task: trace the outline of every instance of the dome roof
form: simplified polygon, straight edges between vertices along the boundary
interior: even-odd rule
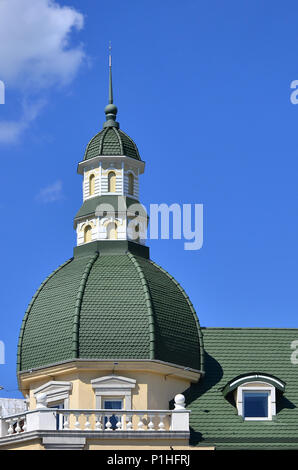
[[[76,255],[53,272],[41,285],[33,297],[26,312],[21,329],[18,348],[18,371],[24,371],[75,359],[121,360],[130,359],[146,360],[153,359],[201,370],[202,354],[201,330],[193,306],[181,286],[167,272],[150,260],[144,257],[127,252],[116,254],[99,254],[93,250],[86,254],[83,250],[80,256]]]
[[[88,160],[94,157],[99,156],[109,156],[113,155],[118,156],[124,155],[133,158],[137,160],[141,160],[137,147],[133,140],[121,130],[114,126],[106,127],[92,138],[88,144],[84,156],[84,160]]]

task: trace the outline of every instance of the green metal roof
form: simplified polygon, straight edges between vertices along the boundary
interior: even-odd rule
[[[136,214],[146,218],[148,217],[145,207],[141,204],[135,199],[128,197],[124,196],[108,195],[103,195],[86,199],[80,209],[75,216],[75,219],[87,216],[93,214],[97,211],[103,210],[106,206],[107,211],[110,205],[114,209],[115,213],[123,212],[129,209],[129,208],[134,209],[132,212],[139,212]]]
[[[91,139],[87,146],[84,157],[84,160],[88,160],[94,157],[99,156],[122,156],[124,155],[133,158],[137,160],[141,160],[137,146],[131,138],[121,130],[116,127],[106,127],[102,130]]]
[[[292,341],[298,339],[298,329],[218,328],[202,328],[205,351],[205,376],[199,383],[192,386],[185,393],[188,406],[191,410],[190,418],[191,434],[191,444],[200,446],[213,445],[218,449],[298,449],[298,365],[293,365],[290,359],[292,354],[291,345]],[[236,407],[223,397],[223,390],[227,383],[241,375],[251,373],[266,374],[277,378],[286,383],[284,395],[278,393],[277,408],[277,414],[272,421],[244,421],[237,413]]]
[[[82,256],[77,256],[64,264],[45,280],[31,301],[24,318],[19,339],[18,354],[18,372],[45,366],[77,358],[109,360],[124,359],[156,359],[200,370],[202,363],[202,347],[199,323],[190,301],[181,287],[171,276],[150,260],[130,253],[100,255],[94,251]]]

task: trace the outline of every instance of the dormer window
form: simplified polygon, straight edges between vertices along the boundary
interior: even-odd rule
[[[276,414],[276,397],[283,393],[285,388],[285,383],[276,378],[271,376],[260,374],[252,374],[237,378],[227,384],[223,391],[224,396],[230,401],[233,400],[237,408],[239,416],[242,416],[245,421],[258,421],[271,420]]]

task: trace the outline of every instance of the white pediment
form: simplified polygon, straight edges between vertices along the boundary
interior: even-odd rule
[[[59,392],[67,392],[71,391],[72,387],[72,383],[70,382],[54,381],[50,381],[34,390],[34,395],[38,394],[39,393],[45,393],[47,394]]]
[[[92,386],[95,389],[108,389],[115,390],[120,389],[125,390],[135,388],[136,380],[134,379],[129,378],[121,376],[110,375],[110,376],[101,377],[91,380]]]
[[[69,398],[69,394],[72,389],[72,383],[63,381],[50,381],[45,384],[41,386],[34,390],[34,395],[37,399],[40,394],[44,394],[46,398],[45,401],[48,404],[52,402],[63,400],[67,400]]]

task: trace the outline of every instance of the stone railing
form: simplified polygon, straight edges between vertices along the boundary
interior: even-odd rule
[[[14,436],[21,433],[33,431],[98,431],[102,432],[141,431],[161,432],[166,431],[180,431],[189,432],[189,415],[190,411],[185,409],[184,402],[184,396],[179,394],[175,398],[175,410],[132,410],[82,409],[62,409],[48,408],[44,406],[37,409],[5,417],[0,420],[0,437]]]

